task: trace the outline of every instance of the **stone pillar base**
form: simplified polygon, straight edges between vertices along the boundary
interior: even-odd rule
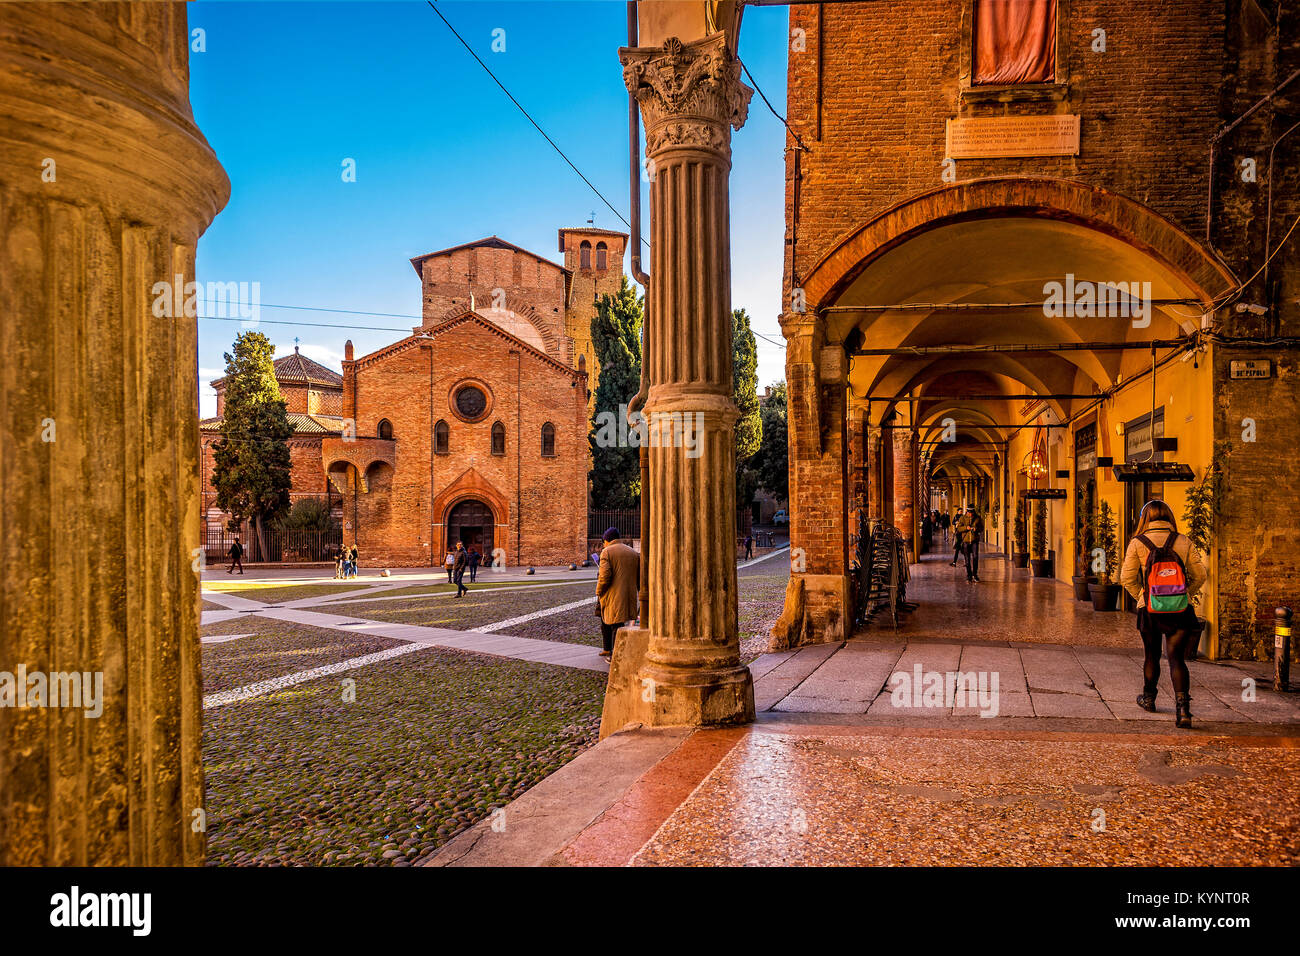
[[[647,663],[650,632],[648,628],[628,627],[619,630],[611,660],[600,732],[601,739],[634,724],[646,727],[721,726],[751,722],[756,718],[752,675],[746,666],[693,670],[662,667]]]
[[[840,642],[852,637],[852,580],[850,576],[840,575],[800,573],[792,575],[787,588],[783,613],[773,629],[768,651],[775,652],[809,645]]]

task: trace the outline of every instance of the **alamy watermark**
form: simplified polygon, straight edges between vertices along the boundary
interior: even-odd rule
[[[891,687],[891,705],[897,708],[938,708],[971,707],[980,709],[979,717],[997,717],[999,712],[999,672],[948,672],[924,671],[918,662],[912,672],[900,671],[893,673],[886,683]]]
[[[19,664],[16,672],[0,671],[0,707],[29,708],[62,707],[83,709],[85,717],[97,718],[103,714],[103,672],[56,672],[28,671],[25,664]]]
[[[617,412],[603,411],[595,415],[594,443],[600,448],[629,447],[679,447],[685,449],[687,458],[700,458],[703,453],[699,438],[704,428],[704,414],[700,412],[654,412],[649,417],[640,412],[632,412],[630,421],[626,405],[620,405]]]
[[[1097,283],[1087,280],[1077,280],[1073,273],[1068,273],[1064,282],[1050,281],[1043,286],[1044,299],[1043,310],[1045,316],[1055,318],[1095,317],[1104,318],[1132,318],[1134,328],[1145,328],[1151,324],[1151,283],[1138,281]]]
[[[243,319],[249,326],[256,325],[260,319],[260,282],[186,282],[183,275],[177,274],[172,281],[158,281],[150,288],[153,297],[152,314],[159,318],[194,317]]]

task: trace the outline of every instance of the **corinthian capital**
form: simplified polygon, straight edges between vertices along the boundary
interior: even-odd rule
[[[728,51],[724,34],[720,33],[689,43],[670,37],[663,47],[623,48],[619,53],[627,88],[634,93],[641,108],[646,128],[648,155],[668,146],[684,146],[708,149],[725,154],[729,152],[729,127],[738,129],[744,124],[752,91],[740,79],[740,64]]]

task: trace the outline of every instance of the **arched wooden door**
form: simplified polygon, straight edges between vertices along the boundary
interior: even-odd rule
[[[476,547],[482,555],[490,559],[494,546],[494,521],[493,514],[489,506],[477,499],[467,499],[456,504],[447,515],[447,551],[454,551],[457,542],[463,542],[467,548]]]

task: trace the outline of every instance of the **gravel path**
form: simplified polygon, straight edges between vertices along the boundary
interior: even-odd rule
[[[594,585],[590,582],[578,582],[572,585],[510,594],[494,589],[472,589],[465,597],[435,600],[389,601],[340,605],[341,614],[387,622],[467,630],[589,597],[594,597]],[[507,633],[516,634],[517,630],[513,628]]]
[[[405,865],[422,860],[457,833],[511,800],[593,744],[597,736],[605,677],[590,672],[430,648],[401,658],[299,685],[290,693],[229,705],[205,714],[203,738],[210,865]],[[343,702],[342,681],[355,678],[355,702]]]
[[[334,583],[302,584],[294,585],[265,585],[249,587],[218,587],[206,586],[207,590],[233,595],[251,600],[272,604],[305,598],[339,595],[351,590],[357,590],[380,583],[373,580],[354,580],[342,581]]]
[[[221,633],[249,633],[254,635],[228,642],[202,645],[202,672],[204,693],[209,694],[399,646],[406,642],[371,635],[355,634],[267,619],[252,620],[246,619],[224,622],[227,626]],[[227,625],[236,623],[242,626],[234,630]],[[205,628],[204,633],[217,633],[216,627],[210,631]]]

